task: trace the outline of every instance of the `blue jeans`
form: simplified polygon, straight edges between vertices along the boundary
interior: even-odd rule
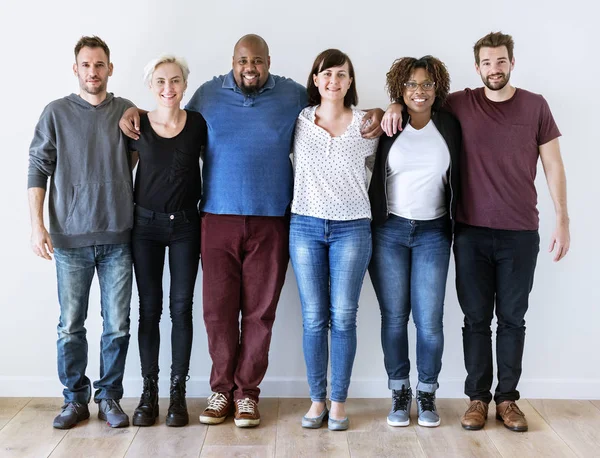
[[[391,215],[385,223],[373,229],[373,255],[369,269],[370,275],[380,306],[382,318],[381,336],[389,389],[401,389],[403,384],[410,387],[409,377],[410,369],[407,326],[411,310],[417,330],[417,364],[419,385],[416,390],[434,392],[438,386],[438,376],[441,369],[444,339],[443,332],[443,310],[451,244],[451,231],[449,219],[445,216],[431,221],[417,221]]]
[[[132,283],[132,260],[130,244],[114,244],[65,249],[55,248],[54,252],[57,271],[58,294],[60,306],[60,318],[58,328],[57,353],[59,378],[65,387],[63,391],[65,402],[77,401],[83,403],[88,403],[91,396],[91,382],[85,374],[88,360],[87,354],[88,348],[84,323],[87,316],[90,289],[95,270],[98,274],[101,296],[101,315],[103,319],[103,330],[101,338],[100,379],[93,384],[95,390],[94,398],[97,403],[102,399],[120,399],[123,394],[122,382],[129,341],[129,318]]]
[[[315,402],[325,401],[327,393],[328,344],[328,332],[331,327],[331,400],[337,402],[346,401],[356,349],[356,317],[360,292],[372,250],[370,224],[368,219],[345,221],[334,221],[292,214],[290,232],[290,255],[299,290],[303,317],[303,347],[311,400]]]

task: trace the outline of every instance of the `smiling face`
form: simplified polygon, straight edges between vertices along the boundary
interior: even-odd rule
[[[338,66],[320,70],[318,74],[313,76],[314,85],[318,88],[321,100],[341,101],[343,103],[345,97],[352,83],[352,79],[350,75],[349,65],[346,61],[342,66]]]
[[[153,73],[150,84],[150,88],[157,100],[157,104],[167,107],[179,106],[187,86],[187,84],[184,79],[181,67],[175,63],[164,63],[157,66]]]
[[[238,87],[247,95],[256,93],[263,87],[267,80],[269,75],[270,61],[268,54],[268,49],[263,44],[256,40],[248,40],[239,42],[234,51],[233,61],[232,65],[234,78]]]
[[[410,86],[416,84],[416,88],[412,89],[405,86],[403,93],[403,101],[407,108],[409,114],[412,115],[419,113],[430,113],[435,100],[435,83],[424,68],[416,68],[406,83]],[[432,83],[434,83],[430,89],[425,89]]]
[[[76,62],[73,66],[73,70],[78,79],[81,91],[94,96],[106,93],[108,78],[112,75],[113,65],[108,61],[108,57],[102,48],[98,47],[90,47],[84,46],[79,52],[76,58]]]
[[[510,61],[508,51],[505,45],[498,47],[482,47],[479,51],[479,64],[476,64],[476,70],[486,87],[493,91],[498,91],[504,88],[508,83],[510,79],[510,74],[514,67],[514,58]]]

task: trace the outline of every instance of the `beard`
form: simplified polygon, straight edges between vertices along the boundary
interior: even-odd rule
[[[504,88],[508,83],[510,79],[510,72],[507,74],[499,73],[485,77],[486,78],[482,77],[482,81],[487,88],[493,91],[498,91]],[[498,76],[500,75],[503,77],[499,80],[494,82],[489,81],[490,76]]]
[[[239,87],[243,94],[247,96],[253,96],[257,94],[258,94],[260,88],[258,84],[259,79],[260,75],[257,73],[252,75],[256,75],[255,82],[257,83],[253,84],[247,84],[247,83],[243,75],[244,74],[240,74],[241,84]]]
[[[85,92],[91,95],[96,95],[106,91],[106,87],[107,87],[106,81],[102,82],[101,83],[101,84],[97,86],[93,86],[89,85],[84,81],[80,80],[80,89]]]

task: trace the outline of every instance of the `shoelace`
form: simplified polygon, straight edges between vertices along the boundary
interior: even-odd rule
[[[141,397],[141,401],[145,403],[149,403],[151,400],[152,395],[152,391],[150,385],[151,385],[150,380],[146,379],[144,379],[143,391],[142,392]]]
[[[393,411],[403,410],[407,410],[408,402],[410,398],[410,391],[404,388],[400,390],[393,390],[392,394],[393,402]]]
[[[237,406],[239,414],[245,414],[254,415],[255,411],[255,402],[248,398],[244,398],[246,399],[236,401]]]
[[[213,393],[208,399],[208,403],[207,410],[219,411],[226,407],[227,403],[227,398],[221,393]]]
[[[70,402],[62,406],[62,408],[61,408],[63,412],[67,410],[72,410],[76,412],[82,405],[81,403],[74,401],[72,402]]]
[[[117,413],[125,414],[117,400],[109,399],[108,399],[106,400],[109,407],[108,411],[116,410]]]
[[[466,414],[476,411],[480,411],[485,417],[486,412],[485,411],[484,403],[482,401],[478,401],[472,403],[467,410]]]
[[[513,403],[510,403],[504,412],[503,415],[505,415],[511,411],[512,410],[519,415],[525,417],[524,413],[522,412],[516,404],[517,403],[511,402]]]
[[[419,392],[419,395],[417,397],[417,401],[418,401],[422,411],[435,411],[435,393]]]

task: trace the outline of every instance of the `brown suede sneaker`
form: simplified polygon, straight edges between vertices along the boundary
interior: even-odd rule
[[[483,428],[485,424],[487,418],[488,412],[488,404],[480,400],[472,400],[467,410],[463,416],[461,420],[461,424],[464,429],[471,430],[479,430]]]
[[[260,414],[258,409],[257,402],[249,398],[235,400],[235,409],[234,422],[237,427],[253,427],[260,424]]]
[[[528,425],[523,412],[518,407],[515,401],[504,401],[496,405],[496,419],[502,421],[503,421],[505,427],[513,431],[523,432],[528,430]]]
[[[230,396],[229,396],[224,393],[213,393],[208,399],[208,405],[199,417],[200,423],[207,424],[221,424],[233,410],[233,404]]]

